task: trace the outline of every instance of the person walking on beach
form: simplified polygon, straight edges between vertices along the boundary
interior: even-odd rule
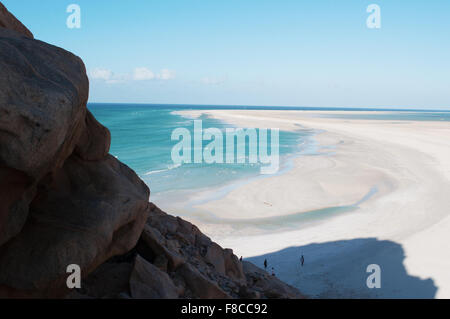
[[[304,258],[303,253],[301,256],[300,262],[301,260],[301,266],[303,267],[305,259]]]
[[[265,259],[264,262],[264,267],[266,271],[267,269],[267,259]]]
[[[272,276],[275,276],[274,268],[272,266]]]

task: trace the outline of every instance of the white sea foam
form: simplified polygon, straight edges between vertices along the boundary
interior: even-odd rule
[[[150,171],[145,173],[144,175],[146,176],[158,173],[167,171],[177,168],[181,166],[181,164],[171,164],[173,165],[168,165],[167,169],[155,170]]]

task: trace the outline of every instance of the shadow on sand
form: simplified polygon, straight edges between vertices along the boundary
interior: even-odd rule
[[[268,263],[267,271],[271,272],[273,267],[276,275],[284,281],[300,289],[303,294],[311,298],[434,298],[437,290],[432,279],[423,279],[409,275],[406,270],[403,263],[405,256],[402,246],[394,242],[385,240],[379,240],[375,238],[363,238],[359,239],[347,240],[323,243],[315,243],[304,246],[287,248],[280,251],[246,259],[262,268],[266,258]],[[371,273],[366,273],[367,265],[376,264],[381,267],[381,288],[369,289],[366,284],[366,280]],[[302,268],[300,259],[303,253],[305,261]]]

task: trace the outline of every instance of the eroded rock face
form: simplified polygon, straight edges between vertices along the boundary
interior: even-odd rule
[[[62,166],[67,158],[72,154],[81,136],[86,131],[85,122],[89,85],[83,62],[79,58],[67,51],[34,39],[31,33],[0,4],[0,175],[7,177],[0,179],[1,198],[5,198],[0,208],[0,245],[16,235],[23,226],[28,214],[28,206],[34,195],[37,182],[50,172]]]
[[[179,294],[178,289],[170,278],[168,274],[162,271],[138,255],[137,255],[135,259],[133,271],[130,276],[130,294],[132,298],[143,299],[172,299],[177,298]]]
[[[31,33],[0,4],[0,275],[0,297],[62,297],[66,292],[67,265],[78,264],[85,276],[113,256],[124,254],[132,249],[140,236],[149,212],[149,190],[133,171],[108,154],[110,145],[110,132],[98,122],[86,108],[89,86],[84,65],[80,58],[64,50],[34,39]]]
[[[27,217],[29,208],[28,206],[34,194],[33,189],[29,186],[33,183],[28,176],[22,172],[8,167],[0,167],[0,245],[1,245],[18,233],[21,229]]]
[[[263,270],[251,263],[243,260],[243,266],[244,270],[247,280],[247,287],[252,287],[254,291],[247,289],[243,293],[242,291],[244,299],[248,293],[250,298],[255,292],[259,294],[263,293],[266,298],[273,299],[286,298],[290,299],[297,298],[301,297],[297,289],[293,287],[286,284],[274,276],[269,274]]]
[[[0,27],[0,161],[3,165],[21,171],[35,180],[39,180],[48,172],[63,165],[66,159],[71,155],[83,132],[86,115],[86,105],[88,97],[89,85],[84,65],[80,58],[64,50],[39,41],[23,37],[19,37],[17,33]]]
[[[233,253],[231,249],[224,249],[212,241],[198,230],[198,228],[184,220],[166,214],[154,205],[150,204],[151,210],[148,220],[137,246],[127,255],[118,259],[108,261],[105,268],[133,269],[132,274],[126,272],[121,279],[114,278],[118,282],[129,282],[129,288],[121,291],[115,291],[116,297],[129,296],[135,298],[192,298],[211,299],[244,298],[303,298],[298,290],[282,282],[263,270],[248,262],[241,262]],[[88,283],[76,296],[85,298],[100,297],[89,292],[100,290],[95,287],[104,287],[108,278],[99,278],[97,274],[96,280],[87,277]]]
[[[62,169],[56,171],[39,185],[37,194],[31,204],[27,222],[21,232],[12,240],[0,248],[0,283],[32,296],[36,293],[51,297],[55,293],[64,293],[64,289],[59,292],[59,287],[64,287],[67,275],[66,270],[67,265],[78,264],[87,274],[110,257],[126,253],[133,248],[139,237],[148,215],[148,190],[143,182],[137,182],[138,179],[130,169],[111,156],[107,156],[104,160],[86,162],[74,156],[68,159]]]

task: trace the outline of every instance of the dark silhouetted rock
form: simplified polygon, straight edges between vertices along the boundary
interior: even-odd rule
[[[178,290],[168,275],[168,274],[162,271],[138,255],[136,258],[130,280],[130,290],[132,298],[145,299],[174,299],[178,297]]]
[[[208,278],[202,274],[193,266],[191,264],[185,263],[177,270],[177,274],[182,278],[186,286],[189,290],[191,294],[187,296],[196,298],[205,299],[218,299],[231,298],[231,296],[221,289],[217,283]]]
[[[18,32],[18,33],[29,38],[33,38],[33,34],[18,20],[7,10],[1,2],[0,3],[0,28],[4,28]]]
[[[56,297],[66,294],[67,265],[79,264],[85,277],[111,257],[124,254],[133,248],[140,236],[149,212],[149,189],[132,170],[109,155],[110,132],[99,123],[86,108],[89,90],[89,85],[84,65],[80,58],[60,48],[33,39],[32,34],[1,5],[0,12],[0,112],[0,297]]]
[[[294,299],[303,298],[303,297],[296,288],[292,287],[281,281],[277,277],[270,275],[265,271],[259,268],[253,264],[246,261],[242,261],[245,274],[247,278],[247,286],[251,287],[261,295],[269,299]],[[246,290],[244,294],[251,294],[250,290]]]
[[[22,24],[0,6],[0,39],[0,166],[3,174],[9,177],[0,181],[0,188],[9,190],[1,195],[8,198],[0,209],[0,245],[15,236],[22,227],[27,217],[29,203],[34,195],[36,185],[41,179],[53,170],[59,168],[72,153],[84,129],[83,124],[85,120],[89,86],[83,61],[67,51],[23,35],[24,29],[19,28]],[[22,33],[15,32],[21,29]],[[15,178],[10,172],[14,172]]]
[[[303,298],[298,290],[282,282],[278,279],[252,264],[247,262],[241,262],[233,253],[231,249],[224,249],[200,232],[195,226],[180,218],[171,216],[163,212],[153,204],[150,204],[151,211],[145,227],[138,244],[131,252],[122,257],[118,257],[118,262],[129,262],[134,271],[131,277],[126,272],[119,281],[116,277],[113,281],[122,283],[129,280],[131,289],[118,293],[114,290],[116,299],[121,295],[136,298],[199,298],[203,299],[242,298],[258,299],[263,298]],[[90,291],[98,291],[108,283],[101,282],[109,280],[107,276],[100,277],[97,270],[93,275],[89,276],[86,281],[88,286],[83,290]],[[78,297],[103,297],[92,294]],[[90,278],[102,278],[96,281]]]
[[[101,160],[108,154],[110,146],[111,140],[111,136],[109,130],[100,124],[88,110],[83,124],[82,133],[78,142],[74,153],[84,160],[89,161]]]
[[[135,184],[136,180],[128,178],[133,172],[110,155],[102,161],[85,162],[75,156],[68,159],[63,168],[53,173],[51,177],[38,187],[38,194],[31,204],[28,220],[19,235],[0,248],[0,283],[15,290],[27,292],[33,296],[43,294],[49,297],[59,293],[59,288],[65,286],[67,264],[77,264],[87,274],[112,256],[123,254],[131,250],[139,238],[148,215],[148,190],[143,182]]]
[[[0,162],[4,165],[22,172],[35,180],[39,180],[52,170],[62,166],[67,158],[71,155],[82,134],[86,116],[86,105],[88,97],[89,85],[84,65],[80,58],[64,50],[37,40],[21,37],[17,37],[17,33],[0,28],[0,93]]]

